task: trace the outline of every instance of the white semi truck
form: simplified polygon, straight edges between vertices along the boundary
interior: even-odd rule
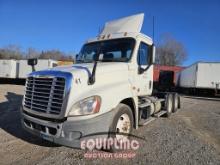
[[[155,47],[151,38],[141,33],[140,32],[145,14],[139,14],[106,23],[104,28],[98,37],[89,40],[85,43],[77,57],[77,63],[70,66],[57,67],[47,70],[34,72],[29,75],[26,81],[26,89],[21,110],[23,127],[28,131],[54,143],[72,147],[80,147],[80,140],[87,135],[103,132],[114,132],[114,137],[119,140],[131,133],[133,128],[137,129],[162,115],[169,116],[180,107],[180,100],[177,93],[153,93],[153,66],[155,58]]]

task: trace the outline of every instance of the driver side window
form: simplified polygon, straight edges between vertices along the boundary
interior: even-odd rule
[[[138,53],[138,57],[137,55],[138,59],[137,58],[138,65],[148,65],[148,61],[149,51],[149,46],[143,42],[141,42],[139,46]]]

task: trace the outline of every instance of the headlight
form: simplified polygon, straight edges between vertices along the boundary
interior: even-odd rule
[[[68,112],[68,116],[72,116],[87,115],[97,113],[99,112],[101,104],[101,98],[98,96],[94,96],[87,98],[80,101],[73,105],[69,113]]]

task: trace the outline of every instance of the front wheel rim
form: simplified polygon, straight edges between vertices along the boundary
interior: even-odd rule
[[[129,114],[122,114],[119,118],[116,125],[116,139],[119,141],[123,141],[128,139],[128,135],[126,134],[129,134],[131,129],[131,121],[129,116],[127,115]]]

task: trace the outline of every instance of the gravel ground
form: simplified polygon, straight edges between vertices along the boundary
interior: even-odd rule
[[[17,85],[0,85],[0,164],[82,164],[162,164],[211,164],[215,165],[220,164],[220,101],[186,98],[181,98],[183,108],[169,118],[159,118],[148,125],[140,128],[134,131],[135,135],[146,138],[146,141],[140,143],[141,147],[137,152],[135,158],[131,159],[89,159],[84,158],[84,151],[56,145],[42,140],[25,132],[21,129],[19,113],[19,106],[21,105],[22,95],[25,87]]]

